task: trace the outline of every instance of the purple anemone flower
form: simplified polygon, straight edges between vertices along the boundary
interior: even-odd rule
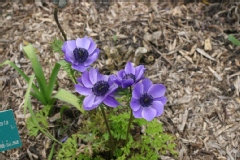
[[[135,118],[143,118],[147,120],[148,121],[150,121],[154,119],[154,117],[157,117],[163,114],[164,110],[164,105],[166,104],[167,100],[168,99],[164,96],[166,89],[165,85],[159,84],[152,84],[151,80],[147,78],[145,78],[140,82],[135,85],[132,94],[130,105],[133,111],[133,114]]]
[[[106,105],[110,107],[115,107],[119,105],[119,102],[114,98],[114,94],[118,86],[114,83],[113,79],[113,75],[108,76],[100,74],[97,69],[92,68],[91,67],[89,71],[87,70],[83,72],[81,77],[79,78],[78,79],[79,84],[75,84],[75,88],[78,93],[86,96],[83,101],[83,106],[85,110],[91,110],[98,107],[102,102]]]
[[[99,52],[99,50],[96,45],[94,41],[90,38],[86,36],[83,38],[78,38],[75,40],[71,40],[64,42],[63,47],[62,45],[62,50],[65,56],[65,60],[70,63],[72,64],[72,68],[78,71],[83,72],[97,59]]]
[[[144,77],[144,73],[145,69],[143,65],[140,65],[136,67],[133,66],[131,62],[128,62],[125,67],[125,69],[118,71],[117,74],[115,81],[115,83],[122,87],[122,88],[126,88],[133,85],[134,84],[138,82]]]

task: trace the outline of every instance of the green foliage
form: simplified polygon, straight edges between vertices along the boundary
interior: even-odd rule
[[[228,35],[228,40],[234,44],[235,45],[240,46],[240,41],[237,39],[232,35]]]
[[[51,108],[50,106],[45,106],[44,108],[37,112],[35,114],[36,119],[41,126],[43,128],[47,130],[48,128],[48,124],[47,120],[48,114]],[[29,135],[32,136],[37,136],[39,131],[40,131],[38,127],[35,125],[33,117],[29,117],[27,120],[26,124],[27,128],[29,131]]]
[[[48,84],[45,78],[44,73],[42,69],[42,67],[37,57],[35,48],[30,44],[27,44],[29,45],[23,47],[24,52],[28,58],[31,62],[32,66],[37,82],[37,84],[32,84],[33,93],[32,91],[31,94],[31,95],[41,102],[44,105],[51,105],[56,101],[54,100],[56,99],[52,98],[52,94],[54,87],[56,83],[57,77],[58,72],[60,68],[60,65],[56,63],[53,69]],[[19,68],[12,62],[8,60],[7,60],[0,65],[0,67],[4,65],[11,65],[28,83],[29,81],[29,77]]]
[[[58,151],[56,159],[59,160],[65,159],[68,160],[76,159],[77,160],[105,160],[102,158],[98,155],[96,155],[95,157],[94,152],[100,152],[105,151],[105,145],[104,147],[105,142],[103,141],[99,141],[94,134],[87,134],[83,135],[78,133],[79,134],[74,134],[69,138],[67,140],[62,146],[60,150]],[[79,147],[77,143],[77,141],[78,143],[81,139],[89,143],[87,145],[83,144],[82,143]]]
[[[172,155],[176,157],[177,153],[175,149],[174,136],[164,133],[161,123],[156,120],[149,122],[143,119],[133,119],[132,131],[129,138],[128,142],[125,142],[128,123],[130,115],[126,112],[123,111],[127,109],[124,107],[118,107],[114,109],[107,109],[111,113],[113,110],[115,114],[108,114],[109,123],[115,142],[116,146],[114,150],[114,155],[115,159],[119,160],[123,160],[127,159],[134,160],[136,159],[141,160],[149,159],[154,160],[158,160],[160,155]],[[77,155],[76,159],[96,159],[95,155],[100,153],[104,153],[109,151],[108,145],[109,136],[107,132],[106,127],[103,122],[103,119],[99,111],[94,110],[87,114],[88,119],[83,122],[83,127],[78,132],[75,136],[84,141],[84,144],[89,144],[83,148],[85,149],[81,149],[81,155],[74,152],[64,155],[64,153],[68,153],[69,151],[65,152],[63,148],[60,150],[62,159],[68,159],[67,155]],[[144,133],[140,133],[140,130],[135,130],[135,126],[139,128],[143,125],[145,129]],[[73,150],[79,150],[79,147]],[[107,157],[99,157],[105,159]],[[67,143],[62,145],[68,145]],[[73,144],[68,146],[74,146]]]
[[[32,106],[30,100],[30,91],[32,87],[33,83],[34,75],[32,75],[29,80],[28,85],[28,87],[26,93],[24,97],[25,97],[24,108],[24,112],[26,115],[26,109],[27,107],[31,115],[31,120],[30,125],[29,125],[32,130],[32,134],[37,134],[37,133],[36,129],[37,130],[41,131],[44,135],[50,138],[54,141],[60,144],[60,142],[53,137],[48,131],[47,129],[39,125],[41,124],[39,122],[37,116],[35,116],[34,111],[33,113]],[[47,110],[46,112],[42,112],[45,113],[41,115],[46,116],[48,112]],[[45,105],[45,108],[49,108],[52,106],[48,106],[46,107]],[[46,123],[44,122],[42,123],[46,125]]]
[[[113,37],[112,37],[114,41],[115,42],[116,42],[118,37],[116,36],[118,35],[113,35]]]
[[[72,81],[75,85],[77,83],[75,77],[74,72],[76,72],[72,69],[70,64],[64,60],[62,60],[58,62],[58,65],[59,63],[66,72],[68,76]]]
[[[70,92],[66,90],[62,89],[61,89],[56,93],[57,94],[53,97],[58,99],[64,101],[71,104],[75,107],[80,111],[83,113],[85,113],[84,109],[83,109],[78,97],[73,94]]]
[[[113,133],[112,131],[112,133],[113,137],[117,140],[125,140],[126,138],[126,134],[128,125],[128,121],[130,117],[130,116],[127,112],[123,112],[125,113],[114,115],[112,114],[109,120],[110,120]]]
[[[77,146],[78,139],[77,135],[72,135],[72,137],[67,139],[67,141],[63,144],[61,148],[58,152],[56,159],[58,160],[67,159],[65,160],[70,160],[76,158],[77,155],[76,155],[78,148],[78,144]]]
[[[59,39],[55,38],[53,42],[52,41],[51,45],[53,52],[57,52],[61,54],[62,56],[63,54],[62,50],[63,42],[63,41]]]

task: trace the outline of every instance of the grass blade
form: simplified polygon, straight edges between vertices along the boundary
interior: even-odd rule
[[[4,66],[2,65],[9,65],[13,67],[28,83],[29,81],[29,77],[19,68],[12,62],[8,60],[4,61],[1,65],[0,63],[0,67]],[[47,103],[46,102],[43,95],[33,83],[32,86],[32,87],[34,91],[34,94],[32,91],[31,95],[37,99],[43,104]]]
[[[47,99],[49,99],[50,101],[52,94],[53,90],[56,83],[57,76],[60,68],[61,67],[60,64],[56,63],[52,71],[52,73],[50,77],[47,89],[47,96],[46,94]]]
[[[23,47],[23,49],[27,56],[30,60],[31,61],[33,70],[39,85],[40,89],[41,93],[42,92],[44,96],[46,101],[48,102],[48,98],[47,100],[46,97],[45,97],[47,93],[47,85],[43,70],[42,71],[42,67],[36,55],[36,53],[34,48],[31,44],[27,44],[29,45]]]
[[[235,45],[240,46],[240,41],[237,39],[232,35],[228,35],[228,40],[230,41]]]

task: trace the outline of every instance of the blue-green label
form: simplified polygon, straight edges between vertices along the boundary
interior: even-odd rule
[[[0,152],[11,149],[21,147],[22,145],[22,143],[19,136],[18,129],[16,125],[15,118],[14,120],[14,115],[12,110],[7,110],[3,111],[0,111]]]

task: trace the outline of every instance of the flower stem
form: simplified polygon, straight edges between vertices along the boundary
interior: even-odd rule
[[[130,130],[133,119],[133,114],[131,109],[129,123],[128,122],[128,127],[126,135],[126,145],[127,143],[129,138]]]
[[[131,111],[130,112],[130,116],[127,130],[126,136],[126,140],[125,145],[126,145],[129,139],[130,130],[133,119],[133,116],[132,109],[130,109]],[[133,88],[129,87],[130,95],[132,93],[132,89]],[[129,103],[127,104],[130,104],[130,97],[129,99]]]
[[[104,109],[102,105],[100,105],[100,107],[103,117],[105,121],[106,127],[108,131],[109,135],[110,149],[110,159],[111,159],[113,155],[114,143],[110,128],[107,120],[106,115],[104,111]]]
[[[58,19],[58,8],[56,7],[54,11],[54,18],[58,26],[58,27],[60,30],[62,34],[62,36],[63,36],[65,41],[67,41],[66,35],[61,26]]]

